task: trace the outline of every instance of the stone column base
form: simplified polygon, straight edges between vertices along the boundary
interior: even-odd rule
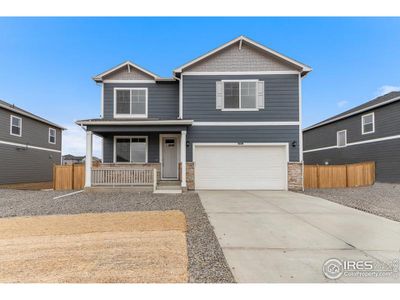
[[[304,190],[303,185],[303,172],[304,168],[303,167],[303,163],[297,162],[289,162],[288,165],[288,190],[293,191],[302,191]]]

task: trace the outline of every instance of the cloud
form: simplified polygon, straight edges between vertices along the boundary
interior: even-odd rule
[[[349,102],[345,100],[342,100],[337,102],[337,106],[340,108],[342,108],[348,105],[349,103]]]
[[[68,130],[63,131],[62,144],[62,155],[69,154],[82,156],[86,154],[86,132],[81,128],[77,125],[73,124],[62,125]],[[96,136],[93,136],[93,155],[99,158],[102,158],[102,139]]]
[[[384,95],[393,91],[400,91],[400,86],[383,85],[385,86],[382,86],[376,91],[376,95],[379,96],[380,96]]]

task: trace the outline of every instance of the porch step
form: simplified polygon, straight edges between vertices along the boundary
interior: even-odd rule
[[[157,187],[154,193],[175,194],[181,194],[182,192],[181,185],[180,187],[180,182],[176,181],[171,181],[165,182],[167,181],[162,181],[157,184]]]
[[[158,186],[180,186],[181,182],[176,180],[162,180],[158,182]]]

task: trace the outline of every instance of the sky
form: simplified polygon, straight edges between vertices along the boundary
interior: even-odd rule
[[[170,77],[173,69],[240,35],[244,35],[264,45],[312,67],[313,71],[304,78],[302,87],[303,111],[303,128],[393,90],[400,90],[400,18],[364,18],[266,17],[176,18],[168,17],[140,18],[136,17],[108,18],[0,18],[0,98],[67,128],[63,135],[63,154],[83,155],[85,151],[84,131],[73,123],[78,119],[95,118],[100,116],[100,87],[90,78],[124,61],[129,60],[163,77]],[[101,156],[100,140],[95,138],[94,155]]]

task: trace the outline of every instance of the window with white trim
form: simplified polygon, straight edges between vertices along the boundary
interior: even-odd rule
[[[49,128],[49,133],[48,142],[51,144],[56,144],[56,130],[53,128]]]
[[[347,130],[341,130],[343,131],[338,131],[337,134],[337,147],[346,147],[347,145]]]
[[[147,117],[147,110],[148,92],[148,88],[114,88],[114,117]]]
[[[264,108],[264,82],[256,80],[224,80],[217,84],[217,107],[217,109],[220,105],[222,110],[256,110]],[[219,100],[222,104],[218,104]],[[221,87],[218,87],[220,83]]]
[[[370,114],[363,115],[362,118],[362,134],[365,134],[374,133],[375,129],[375,122],[374,113],[368,113]]]
[[[11,115],[10,118],[10,135],[18,136],[21,137],[22,135],[22,118]]]
[[[141,136],[136,137],[119,137],[115,138],[115,163],[147,163],[147,155],[148,141],[147,137]]]

